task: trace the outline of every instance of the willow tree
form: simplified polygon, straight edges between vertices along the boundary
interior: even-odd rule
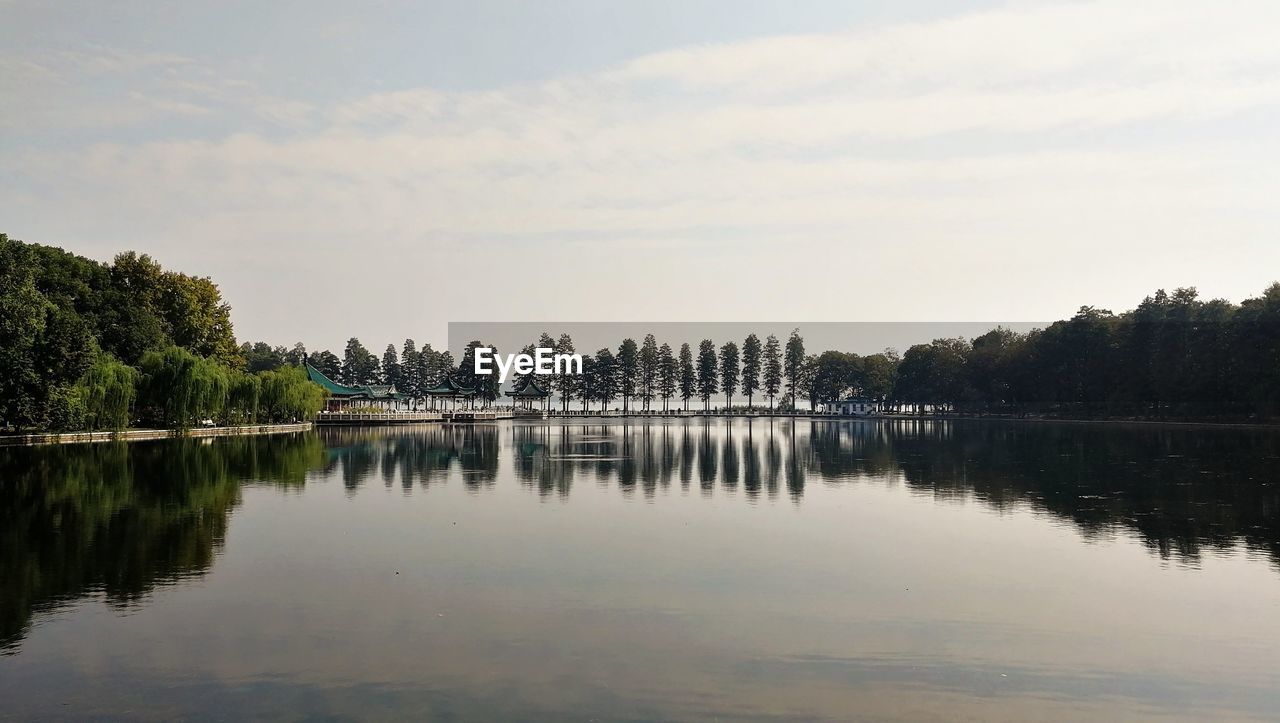
[[[261,380],[260,412],[268,422],[288,422],[310,419],[322,408],[326,395],[323,388],[309,380],[304,370],[296,367],[286,367],[259,375]]]
[[[225,367],[178,347],[169,347],[161,351],[146,352],[141,359],[142,387],[141,401],[156,421],[168,428],[184,430],[203,420],[218,417],[226,406],[230,385],[230,371]]]
[[[136,398],[139,374],[135,369],[106,354],[100,354],[78,384],[84,405],[86,429],[91,430],[122,430],[129,425],[131,409]]]
[[[231,372],[227,403],[224,418],[228,423],[243,424],[250,424],[256,421],[260,409],[261,387],[261,381],[263,374],[271,374],[273,370],[259,374],[252,374],[236,372]]]

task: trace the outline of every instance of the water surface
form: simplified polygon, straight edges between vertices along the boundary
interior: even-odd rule
[[[429,717],[439,719],[785,719],[1268,718],[1280,709],[1280,436],[1270,431],[968,422],[692,420],[644,423],[573,421],[385,429],[328,429],[286,436],[0,450],[0,717]]]

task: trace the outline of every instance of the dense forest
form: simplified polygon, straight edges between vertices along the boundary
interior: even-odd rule
[[[1280,283],[1241,303],[1200,299],[1194,289],[1157,292],[1123,314],[1085,306],[1072,318],[1023,334],[999,327],[973,339],[947,338],[868,355],[832,350],[809,353],[798,328],[784,341],[773,336],[680,345],[678,349],[649,336],[583,355],[583,374],[543,379],[562,408],[685,409],[695,400],[704,408],[768,408],[785,410],[853,397],[877,401],[894,410],[1100,418],[1271,420],[1280,415]],[[415,399],[447,377],[476,390],[481,405],[501,398],[496,377],[473,374],[473,340],[459,358],[408,338],[377,355],[352,336],[341,353],[235,341],[229,309],[212,280],[166,270],[150,257],[126,251],[106,265],[52,247],[21,243],[0,233],[0,429],[115,430],[138,422],[182,429],[206,419],[232,424],[307,418],[323,405],[323,392],[299,367],[304,358],[330,378],[352,386],[386,384]],[[575,354],[571,336],[544,334],[521,351],[542,347]]]
[[[211,279],[169,271],[148,256],[126,251],[107,265],[48,246],[23,243],[0,234],[0,429],[99,430],[120,429],[137,422],[182,429],[209,418],[225,424],[286,420],[310,416],[323,402],[323,391],[297,367],[256,374],[244,371],[243,355],[234,338],[228,305]]]

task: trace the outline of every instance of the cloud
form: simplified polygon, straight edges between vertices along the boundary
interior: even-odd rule
[[[637,273],[668,273],[655,253],[733,247],[758,257],[807,247],[833,268],[867,262],[904,270],[918,257],[947,258],[949,274],[984,275],[989,254],[998,254],[1030,275],[1086,270],[1085,254],[1147,259],[1158,245],[1175,255],[1212,239],[1223,248],[1252,249],[1278,229],[1273,200],[1280,174],[1272,123],[1280,100],[1280,46],[1273,37],[1280,5],[1244,2],[1228,12],[1207,3],[1104,3],[1020,5],[947,19],[676,49],[633,59],[618,66],[532,85],[473,91],[414,88],[352,96],[338,103],[278,97],[181,57],[108,55],[81,62],[86,71],[146,79],[124,85],[132,105],[170,118],[176,133],[152,132],[147,139],[105,137],[71,148],[3,151],[30,217],[58,213],[88,220],[114,237],[174,238],[261,265],[263,249],[304,249],[331,259],[356,253],[422,261],[444,250],[462,259],[474,248],[536,247],[553,274],[616,274],[618,259],[638,253]],[[220,122],[232,131],[193,138],[183,121]],[[252,130],[264,118],[276,128],[270,133]],[[92,107],[71,102],[64,109],[74,115]],[[77,83],[55,64],[57,77]]]

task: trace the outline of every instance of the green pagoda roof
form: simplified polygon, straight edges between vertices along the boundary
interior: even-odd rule
[[[403,399],[407,398],[396,391],[394,386],[386,385],[364,386],[347,386],[333,381],[309,363],[305,362],[304,364],[309,380],[323,387],[331,396],[355,399]]]
[[[540,387],[532,376],[527,376],[522,380],[511,390],[505,393],[507,396],[515,398],[545,398],[550,396],[550,392]]]
[[[433,387],[423,391],[424,394],[435,396],[463,396],[470,395],[475,393],[475,389],[471,387],[463,387],[457,384],[451,376],[445,376],[442,380]]]

